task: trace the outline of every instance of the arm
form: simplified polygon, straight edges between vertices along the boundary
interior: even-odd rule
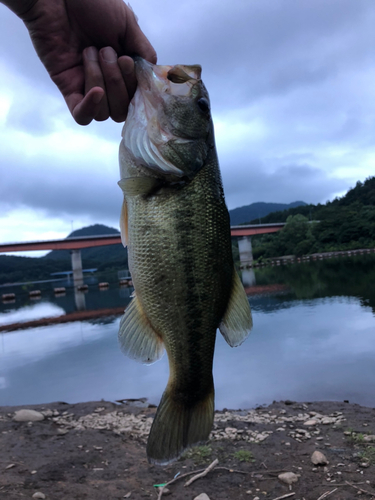
[[[58,86],[75,120],[82,125],[86,125],[94,119],[100,121],[110,117],[118,122],[125,120],[129,103],[135,91],[136,85],[133,60],[131,56],[138,55],[156,64],[156,55],[155,51],[139,27],[135,16],[131,9],[121,0],[0,0],[0,2],[9,7],[25,23],[36,51],[54,83]]]

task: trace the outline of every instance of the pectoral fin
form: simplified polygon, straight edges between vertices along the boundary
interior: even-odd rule
[[[124,247],[126,247],[128,243],[128,222],[127,205],[126,201],[124,198],[121,211],[120,220],[120,224],[121,240]]]
[[[124,178],[119,181],[118,184],[126,197],[141,195],[147,195],[153,192],[159,188],[163,183],[161,179],[150,177],[144,176],[146,177],[134,177]]]
[[[124,354],[133,359],[149,364],[154,362],[162,357],[164,350],[164,345],[160,336],[156,333],[142,309],[141,305],[138,298],[134,297],[125,312],[120,322],[119,335],[119,340],[121,349]]]
[[[240,279],[235,269],[234,269],[233,274],[232,291],[225,315],[219,327],[220,331],[228,344],[232,347],[239,346],[248,336],[253,325],[250,307],[246,294]]]

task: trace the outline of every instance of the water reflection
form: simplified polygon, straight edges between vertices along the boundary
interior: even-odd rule
[[[86,310],[86,306],[85,293],[84,291],[81,291],[76,288],[74,291],[75,303],[77,312],[78,311],[82,311]]]
[[[272,308],[254,307],[254,330],[246,342],[239,348],[231,349],[218,333],[214,365],[217,408],[247,408],[281,399],[304,400],[345,400],[367,405],[375,405],[375,387],[367,382],[375,379],[375,320],[370,308],[364,310],[357,299],[343,298],[328,298],[309,301],[295,301],[292,306]],[[108,324],[96,324],[80,322],[1,335],[0,405],[43,403],[59,400],[74,402],[91,400],[147,397],[153,403],[157,404],[168,378],[168,365],[166,356],[159,362],[151,366],[141,365],[123,356],[118,348],[117,337],[119,318]]]
[[[375,387],[370,381],[375,380],[375,291],[372,285],[375,278],[374,260],[333,261],[255,270],[257,287],[278,283],[288,286],[288,292],[250,296],[254,319],[254,330],[242,347],[231,349],[218,333],[214,365],[217,408],[247,408],[281,399],[306,400],[345,400],[375,407]],[[123,356],[118,347],[117,338],[119,318],[42,327],[0,335],[0,405],[44,403],[59,400],[71,402],[106,399],[112,400],[128,398],[147,397],[153,403],[157,404],[168,379],[168,365],[166,356],[159,362],[151,366],[141,365]],[[24,319],[28,315],[59,314],[63,311],[70,312],[75,309],[74,294],[69,290],[64,298],[42,297],[42,301],[31,306],[29,301],[17,309],[14,304],[3,307],[0,321]],[[85,297],[86,307],[94,309],[122,305],[130,300],[131,289],[120,289],[116,287],[102,292],[90,288]]]

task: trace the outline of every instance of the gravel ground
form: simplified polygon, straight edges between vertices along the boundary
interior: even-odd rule
[[[189,450],[180,460],[166,467],[148,465],[145,453],[145,445],[155,409],[142,400],[126,402],[121,405],[103,401],[76,404],[56,403],[23,407],[0,407],[0,498],[15,500],[24,498],[109,500],[127,498],[132,500],[148,498],[194,499],[204,492],[210,500],[255,500],[287,498],[304,500],[341,500],[361,497],[375,500],[375,409],[344,403],[331,402],[297,403],[286,401],[251,410],[227,410],[216,413],[213,431],[207,444]],[[185,487],[185,474],[206,469],[216,459],[218,464],[205,476]],[[161,493],[158,485],[163,485],[177,475],[176,481]],[[24,416],[20,409],[34,410],[39,413]],[[16,420],[33,418],[41,419],[33,422]]]

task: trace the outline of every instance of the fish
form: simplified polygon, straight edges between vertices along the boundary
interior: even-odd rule
[[[207,440],[213,425],[214,411],[214,386],[212,370],[217,328],[231,347],[238,346],[246,339],[252,327],[252,318],[248,299],[233,263],[229,215],[226,205],[216,149],[209,96],[201,78],[201,65],[154,65],[141,58],[135,58],[137,90],[130,104],[127,118],[123,128],[119,154],[121,188],[124,196],[120,221],[122,242],[128,249],[128,260],[135,293],[120,322],[119,341],[122,352],[131,358],[147,364],[158,361],[166,349],[169,365],[169,378],[152,424],[147,443],[147,456],[150,463],[165,465],[177,459],[185,449]]]

